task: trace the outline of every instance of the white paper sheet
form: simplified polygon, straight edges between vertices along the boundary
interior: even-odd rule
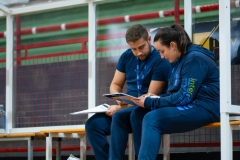
[[[82,114],[95,113],[102,113],[106,112],[109,106],[108,104],[102,104],[98,106],[96,106],[96,107],[85,110],[80,111],[71,113],[70,114],[74,115],[78,114]]]

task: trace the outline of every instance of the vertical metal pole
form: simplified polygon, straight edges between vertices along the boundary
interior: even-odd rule
[[[33,149],[31,137],[29,138],[28,139],[28,160],[33,160]]]
[[[175,24],[180,24],[180,13],[179,15],[180,2],[179,1],[181,0],[174,0],[174,18]]]
[[[162,140],[163,138],[163,160],[170,160],[170,134],[164,134]]]
[[[233,158],[232,153],[233,146],[232,145],[232,131],[229,122],[229,112],[231,109],[231,54],[225,54],[227,53],[231,53],[230,42],[230,9],[230,0],[219,0],[219,34],[220,54],[219,52],[220,58],[220,91],[220,101],[221,123],[221,159],[224,160],[230,160]]]
[[[56,160],[61,160],[61,138],[59,138],[57,139],[56,152]]]
[[[52,160],[52,136],[50,132],[47,136],[46,134],[46,160]]]
[[[82,160],[86,160],[86,148],[87,150],[86,141],[86,135],[80,135],[80,159]]]
[[[13,53],[14,47],[13,43],[14,39],[14,34],[13,23],[14,17],[10,15],[7,15],[6,18],[6,58],[6,132],[9,133],[9,130],[12,129],[13,125],[13,116],[14,118],[13,109],[13,87]]]
[[[184,0],[184,28],[187,33],[192,41],[192,0]]]
[[[16,42],[17,46],[16,44],[17,48],[16,50],[17,52],[17,58],[20,58],[21,56],[21,50],[18,49],[18,48],[21,44],[21,15],[17,15],[16,18]],[[20,66],[21,65],[21,61],[20,60],[18,61],[17,59],[17,66]]]
[[[88,7],[88,40],[89,38],[88,47],[88,108],[95,107],[96,105],[96,40],[97,42],[96,35],[96,4],[93,2],[89,2]],[[90,115],[89,116],[90,118]]]
[[[129,156],[128,154],[128,160],[135,160],[135,157],[134,144],[133,134],[131,132],[128,136],[128,152]]]

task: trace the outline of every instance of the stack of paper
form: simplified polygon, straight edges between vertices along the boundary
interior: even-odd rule
[[[74,115],[78,114],[82,114],[95,113],[102,113],[106,112],[109,106],[108,104],[102,104],[98,106],[96,106],[96,107],[85,110],[80,111],[71,113],[70,114]]]

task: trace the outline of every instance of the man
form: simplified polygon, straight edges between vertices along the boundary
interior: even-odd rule
[[[144,26],[137,24],[128,28],[125,38],[130,47],[131,48],[127,50],[121,55],[116,67],[115,75],[110,86],[110,93],[122,92],[125,81],[127,84],[127,94],[138,97],[149,92],[158,95],[162,93],[162,91],[166,89],[166,84],[171,67],[169,62],[161,58],[158,51],[150,45],[151,38],[148,34],[148,32]],[[106,113],[99,113],[92,116],[86,123],[86,129],[87,137],[93,149],[97,160],[106,160],[108,159],[113,160],[124,159],[125,151],[128,139],[128,134],[132,132],[134,133],[134,144],[136,153],[138,153],[141,141],[141,129],[137,128],[134,128],[134,123],[142,123],[138,121],[135,122],[131,114],[134,109],[138,108],[138,105],[134,106],[121,102],[117,101],[118,105],[111,105]],[[107,135],[110,135],[110,148],[108,142]],[[151,110],[145,110],[142,112],[148,112]],[[138,115],[142,117],[145,113]]]

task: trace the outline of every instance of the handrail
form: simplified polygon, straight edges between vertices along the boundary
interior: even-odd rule
[[[24,56],[15,58],[14,61],[28,60],[33,59],[46,58],[63,56],[67,56],[77,54],[87,54],[88,52],[88,48],[87,50],[86,44],[88,41],[88,37],[82,37],[78,38],[75,38],[59,40],[46,42],[42,42],[29,44],[21,45],[15,47],[14,50],[24,50]],[[39,55],[31,56],[28,55],[28,51],[29,49],[40,48],[58,46],[63,45],[74,44],[75,44],[78,43],[82,44],[82,49],[77,50],[75,51],[61,52],[55,53],[43,54]],[[97,40],[105,40],[119,38],[124,38],[125,34],[126,33],[117,33],[113,34],[107,34],[99,35],[97,36]],[[98,47],[97,52],[102,52],[111,50],[126,49],[128,48],[128,45],[123,45],[119,46],[114,46],[99,48]],[[5,47],[1,47],[3,48],[0,48],[0,52],[6,52],[6,48]],[[0,59],[0,63],[5,62],[6,62],[6,59]]]
[[[172,16],[174,16],[174,10],[161,10],[163,11],[159,11],[153,12],[140,14],[128,15],[116,17],[111,18],[101,19],[97,21],[98,26],[110,24],[122,23],[136,21],[143,20],[147,20],[157,18],[162,18]],[[88,21],[84,21],[82,22],[78,22],[66,24],[65,23],[51,26],[47,26],[34,28],[25,29],[21,30],[20,34],[22,35],[26,35],[39,33],[43,33],[57,31],[80,28],[88,27]],[[192,12],[195,13],[207,12],[211,11],[215,11],[219,9],[219,5],[220,4],[217,3],[213,4],[209,4],[200,6],[196,6],[192,8]],[[240,1],[238,0],[237,0],[230,3],[231,8],[236,8],[240,6]],[[179,11],[179,15],[183,15],[184,13],[184,9],[180,7]],[[5,36],[5,32],[0,32],[0,38],[4,38]]]

